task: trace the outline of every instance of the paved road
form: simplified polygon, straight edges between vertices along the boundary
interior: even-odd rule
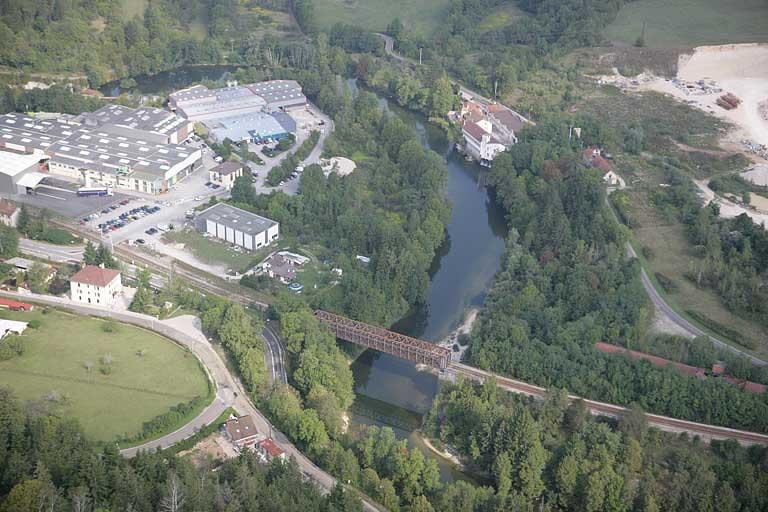
[[[641,265],[641,280],[645,290],[657,311],[686,332],[692,337],[705,336],[717,347],[745,357],[749,358],[753,364],[760,366],[768,365],[768,362],[745,352],[710,335],[697,327],[677,313],[664,299],[655,288],[648,275],[645,269]],[[630,257],[635,258],[637,257],[633,247],[627,242],[627,252]]]
[[[281,342],[275,333],[266,325],[262,331],[262,335],[265,340],[268,351],[268,364],[272,382],[274,383],[278,382],[283,384],[287,384],[287,376],[284,364],[284,352]]]
[[[66,246],[50,244],[24,238],[19,238],[19,248],[21,252],[43,259],[58,263],[80,262],[82,259],[84,245],[74,245]]]
[[[685,432],[692,436],[696,435],[705,440],[717,439],[722,440],[733,439],[746,446],[755,444],[768,445],[768,435],[682,420],[653,414],[646,414],[648,424],[661,430],[676,433]],[[546,396],[548,392],[545,388],[533,385],[459,363],[451,363],[447,371],[476,380],[482,381],[490,377],[495,378],[497,385],[501,388],[511,392],[542,398]],[[618,418],[628,410],[621,406],[585,399],[584,402],[593,414]],[[576,400],[580,398],[574,395],[569,395],[570,400]]]
[[[51,296],[0,291],[0,295],[10,296],[19,299],[57,306],[82,314],[111,318],[155,331],[187,347],[202,363],[217,388],[216,399],[206,410],[188,425],[159,439],[140,446],[120,451],[123,455],[130,457],[143,449],[166,448],[185,439],[204,426],[206,420],[211,421],[220,415],[226,407],[232,407],[240,414],[252,416],[258,431],[270,434],[274,440],[286,453],[288,457],[293,457],[301,470],[318,485],[323,492],[330,492],[336,484],[336,480],[318,467],[298,450],[287,437],[274,427],[264,415],[252,403],[238,378],[232,375],[219,355],[207,341],[193,330],[184,333],[178,328],[165,322],[159,322],[152,316],[129,312],[117,312],[104,308],[73,303],[68,300]],[[363,503],[365,511],[374,512],[381,510],[364,498]]]

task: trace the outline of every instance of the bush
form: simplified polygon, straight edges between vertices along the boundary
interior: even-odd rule
[[[33,319],[28,322],[28,327],[32,328],[33,329],[38,329],[42,326],[42,321],[38,319]]]
[[[111,320],[107,321],[106,321],[101,324],[101,330],[106,333],[113,333],[117,331],[118,327],[117,323]]]
[[[757,348],[758,345],[756,341],[746,336],[741,332],[737,330],[719,323],[693,310],[686,310],[685,312],[697,322],[704,326],[716,334],[721,335],[743,346],[753,350]]]
[[[651,247],[647,246],[643,246],[641,250],[642,253],[644,258],[650,261],[654,259],[655,255],[654,251]]]
[[[661,287],[668,293],[672,293],[677,291],[678,287],[670,278],[659,272],[657,272],[654,274]]]
[[[10,359],[21,356],[24,352],[24,345],[22,339],[17,336],[8,336],[0,345],[0,361],[10,360]]]

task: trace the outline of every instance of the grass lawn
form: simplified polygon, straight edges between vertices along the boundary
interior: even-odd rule
[[[347,23],[357,25],[372,31],[384,31],[389,23],[397,17],[407,27],[423,34],[428,34],[434,31],[447,14],[449,0],[421,0],[417,2],[410,0],[392,0],[385,2],[378,0],[315,0],[315,20],[321,29],[329,28],[337,22]]]
[[[214,238],[207,238],[195,230],[191,229],[173,230],[165,234],[165,238],[173,242],[185,244],[185,248],[191,251],[195,257],[204,262],[210,264],[226,265],[229,269],[243,272],[262,260],[271,252],[282,246],[283,240],[254,252],[249,252],[245,250],[237,251],[229,244]]]
[[[54,407],[59,414],[78,418],[90,440],[101,442],[113,440],[119,435],[133,435],[141,431],[142,423],[168,411],[170,407],[208,393],[207,379],[194,356],[172,342],[146,330],[118,323],[116,332],[108,333],[103,331],[104,320],[78,316],[54,310],[43,315],[41,306],[29,313],[0,311],[0,318],[27,321],[38,318],[43,324],[36,330],[28,328],[23,336],[25,351],[21,356],[0,363],[0,385],[8,387],[22,400],[37,401],[53,390],[67,398]],[[114,360],[111,374],[105,375],[100,372],[100,359],[108,353]],[[90,373],[84,368],[86,360],[94,364]],[[139,350],[145,350],[143,358],[136,355]]]
[[[763,0],[733,0],[726,2],[715,0],[640,0],[626,4],[620,11],[615,21],[607,27],[605,34],[608,39],[633,44],[641,33],[643,21],[647,22],[645,40],[648,47],[687,47],[749,42],[764,42],[768,40],[768,3]]]
[[[493,30],[498,30],[508,26],[513,23],[526,16],[526,13],[513,3],[508,3],[498,7],[491,12],[482,19],[477,28],[481,32],[485,32]]]

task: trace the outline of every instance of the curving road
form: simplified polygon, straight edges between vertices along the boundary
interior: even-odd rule
[[[149,329],[169,338],[187,348],[199,359],[217,389],[216,398],[198,417],[180,429],[155,440],[136,447],[120,450],[125,457],[132,457],[141,450],[169,447],[191,436],[198,430],[220,415],[228,407],[233,407],[239,414],[251,415],[258,430],[269,434],[288,456],[294,458],[301,471],[317,485],[324,492],[330,492],[336,484],[336,479],[318,467],[298,450],[283,433],[276,429],[251,401],[238,378],[232,375],[219,355],[202,335],[196,335],[195,329],[188,329],[184,332],[171,322],[159,321],[148,315],[130,312],[119,312],[100,307],[74,303],[65,298],[34,294],[22,294],[0,290],[0,294],[22,300],[46,304],[66,309],[81,314],[108,318]],[[370,500],[363,498],[364,509],[368,512],[377,512],[381,510]]]
[[[645,290],[657,311],[686,332],[693,338],[701,336],[705,336],[717,347],[748,358],[754,364],[760,366],[768,365],[768,362],[743,351],[714,337],[696,326],[677,313],[664,299],[655,288],[648,275],[644,267],[641,266],[641,280]],[[630,257],[637,258],[634,248],[627,242],[627,252]]]
[[[262,331],[262,335],[266,343],[269,355],[268,362],[272,383],[276,383],[287,384],[287,376],[284,365],[284,354],[281,342],[276,334],[266,324]]]

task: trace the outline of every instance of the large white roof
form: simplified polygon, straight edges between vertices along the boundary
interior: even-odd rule
[[[10,176],[14,176],[38,164],[42,159],[49,159],[46,155],[42,153],[25,154],[8,151],[0,150],[0,173]]]

